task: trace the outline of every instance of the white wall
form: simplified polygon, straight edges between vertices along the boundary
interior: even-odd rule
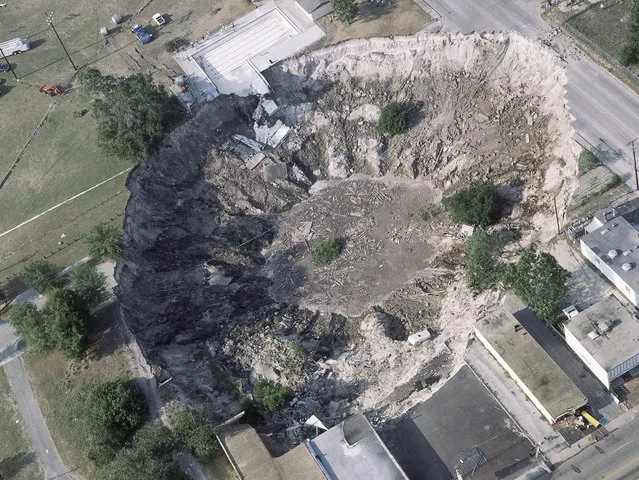
[[[611,381],[619,377],[633,368],[639,364],[639,353],[614,368],[608,373],[608,377],[609,381]]]
[[[628,298],[632,304],[639,307],[639,297],[635,291],[630,288],[627,283],[612,270],[610,266],[595,253],[594,253],[590,247],[580,240],[581,250],[582,254],[614,284],[618,289],[621,292]]]
[[[491,353],[501,366],[505,369],[536,407],[549,422],[551,425],[555,423],[555,420],[552,416],[537,399],[523,382],[491,345],[475,326],[474,332],[476,336]]]
[[[601,383],[603,383],[608,390],[610,386],[610,381],[608,373],[592,356],[572,333],[564,326],[564,333],[566,342],[568,345],[577,355]]]

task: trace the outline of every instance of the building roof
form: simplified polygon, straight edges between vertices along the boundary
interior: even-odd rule
[[[621,364],[639,353],[639,319],[636,313],[613,295],[597,303],[570,319],[564,322],[564,326],[581,344],[590,354],[606,371],[610,371]],[[601,324],[609,326],[596,327],[601,331],[610,328],[603,335],[599,335],[595,338],[590,338],[588,335],[595,330],[595,325],[599,326]]]
[[[330,429],[317,437],[310,442],[325,469],[337,479],[342,480],[377,479],[392,480],[408,480],[408,478],[384,444],[364,415],[357,414],[350,417],[340,424]]]
[[[330,0],[296,0],[296,3],[301,6],[303,10],[310,14],[322,6],[330,2]]]
[[[633,201],[616,208],[599,213],[586,230],[591,232],[581,237],[581,241],[586,245],[603,261],[631,288],[636,292],[639,292],[639,246],[639,204]],[[623,264],[629,264],[630,270],[622,268]],[[608,255],[613,251],[613,255]]]
[[[550,414],[556,419],[587,404],[587,400],[583,394],[570,379],[516,319],[512,314],[502,309],[496,313],[482,319],[475,323],[475,328],[489,343]]]

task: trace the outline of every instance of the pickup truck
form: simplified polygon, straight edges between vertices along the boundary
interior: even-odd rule
[[[152,35],[148,33],[146,29],[137,23],[136,25],[133,25],[132,29],[131,29],[141,43],[143,45],[149,43],[152,39]]]

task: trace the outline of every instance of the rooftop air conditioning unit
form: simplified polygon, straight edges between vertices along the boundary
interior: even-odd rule
[[[631,270],[632,268],[632,264],[628,263],[624,263],[621,267],[623,271],[627,272]]]
[[[613,249],[608,252],[608,256],[611,260],[612,259],[616,258],[618,254],[617,252],[618,251]]]
[[[599,335],[599,334],[596,330],[592,330],[587,334],[588,338],[592,340],[596,339]]]

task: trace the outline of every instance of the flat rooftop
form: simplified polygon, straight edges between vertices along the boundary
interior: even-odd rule
[[[621,364],[639,353],[639,319],[634,309],[624,304],[612,294],[602,301],[597,303],[583,311],[574,317],[564,322],[565,328],[576,337],[581,344],[605,370],[610,371]],[[606,333],[593,339],[589,338],[588,334],[594,330],[593,324],[599,324],[608,323],[612,326]]]
[[[587,404],[587,399],[577,387],[511,313],[502,309],[497,312],[482,319],[475,323],[475,328],[490,344],[550,414],[556,419]]]
[[[362,414],[357,414],[348,418],[343,422],[320,435],[310,442],[327,471],[336,479],[343,480],[378,479],[391,480],[408,480],[408,478],[368,421]]]
[[[602,223],[606,215],[601,218],[597,217],[595,225],[601,225],[579,239],[584,243],[624,281],[636,292],[639,292],[639,244],[639,211],[636,207],[636,203],[631,203],[630,206],[619,207],[613,212],[616,216]],[[631,268],[627,271],[621,268],[625,264],[629,264]],[[614,250],[612,258],[610,254]],[[630,207],[635,207],[632,211]]]

